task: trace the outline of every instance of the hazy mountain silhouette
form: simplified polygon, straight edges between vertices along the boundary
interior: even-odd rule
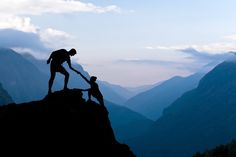
[[[138,156],[147,157],[187,157],[191,156],[198,151],[204,151],[207,149],[212,148],[220,144],[226,143],[236,138],[236,94],[236,62],[224,62],[216,67],[202,78],[197,88],[186,93],[169,106],[164,112],[162,117],[156,121],[153,127],[149,131],[138,138],[131,141],[132,147],[134,151]]]
[[[126,89],[127,89],[133,93],[134,93],[134,96],[136,96],[136,95],[147,91],[161,84],[163,81],[161,81],[156,83],[148,85],[143,85],[135,87],[126,87]]]
[[[75,89],[72,90],[56,92],[47,96],[43,100],[20,104],[12,104],[0,107],[0,122],[3,129],[1,130],[2,136],[1,140],[4,144],[7,141],[11,141],[11,149],[20,148],[30,150],[25,152],[26,154],[29,152],[33,152],[33,154],[29,153],[29,154],[59,155],[65,154],[67,156],[83,156],[126,157],[132,157],[136,156],[132,153],[127,145],[118,143],[115,137],[108,117],[108,113],[105,107],[91,101],[86,103],[82,96],[82,91]],[[13,129],[15,133],[12,132]]]
[[[110,101],[115,103],[120,104],[126,101],[128,99],[126,99],[122,96],[116,92],[112,90],[112,88],[103,84],[99,82],[99,86],[105,98]],[[80,76],[69,69],[67,65],[64,65],[65,69],[70,73],[70,76],[68,86],[70,88],[89,88],[89,86]],[[26,59],[35,65],[38,69],[49,77],[50,75],[50,69],[49,71],[50,66],[46,64],[46,60],[39,60],[30,55],[26,53],[26,54],[23,55]],[[89,78],[90,77],[88,73],[85,71],[81,65],[73,63],[72,66],[79,71],[87,78]],[[59,75],[58,75],[55,80],[56,81],[61,85],[59,87],[54,85],[54,89],[59,89],[63,88],[64,77]]]
[[[128,100],[125,104],[125,106],[137,112],[142,114],[147,117],[153,120],[157,120],[162,114],[163,110],[167,107],[183,94],[188,91],[197,87],[199,81],[203,76],[205,74],[200,73],[196,73],[196,74],[188,76],[189,77],[181,77],[177,76],[165,81],[153,88],[145,92],[139,94],[135,96]]]
[[[4,89],[3,88],[0,82],[0,105],[4,105],[8,104],[13,103],[13,100],[12,99],[6,90]]]
[[[231,142],[231,143],[223,145],[223,144],[219,146],[218,145],[215,149],[209,150],[203,153],[199,153],[199,152],[194,155],[193,157],[235,157],[236,155],[236,142],[235,140]]]
[[[154,122],[148,119],[140,114],[133,111],[123,106],[117,105],[113,103],[106,101],[105,103],[110,114],[109,115],[110,120],[116,136],[119,141],[125,142],[129,139],[139,136],[149,129]]]
[[[47,93],[48,80],[48,76],[40,72],[32,63],[28,61],[23,57],[21,55],[10,49],[4,48],[0,48],[0,75],[1,73],[0,81],[5,89],[6,89],[11,96],[15,103],[30,101],[41,98]]]
[[[115,92],[124,98],[123,101],[124,101],[123,103],[127,101],[129,99],[140,93],[148,90],[160,84],[161,83],[158,83],[150,85],[146,85],[134,87],[125,87],[118,85],[112,84],[108,82],[104,81],[100,81],[101,85],[103,86],[107,86],[107,87],[112,89]]]
[[[99,81],[100,85],[105,86],[103,87],[111,88],[111,89],[122,97],[123,97],[123,103],[127,100],[133,96],[134,96],[134,92],[130,91],[124,87],[123,87],[119,85],[115,85],[105,81]]]

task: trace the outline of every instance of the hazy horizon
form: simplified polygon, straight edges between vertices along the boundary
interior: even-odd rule
[[[126,1],[104,0],[97,1],[93,0],[14,0],[10,3],[6,0],[0,1],[0,33],[1,35],[0,46],[12,48],[21,52],[29,52],[37,58],[47,58],[51,51],[62,48],[69,49],[73,47],[77,49],[79,53],[72,60],[82,65],[85,70],[91,75],[96,75],[99,79],[110,83],[128,87],[132,87],[153,84],[170,78],[177,75],[182,76],[187,76],[200,70],[207,65],[218,63],[229,57],[228,51],[236,51],[236,21],[231,19],[236,19],[235,9],[236,1],[231,0],[223,1],[219,0],[197,1],[191,0],[169,1],[161,1],[151,0],[147,2],[143,1],[137,2],[133,0]]]

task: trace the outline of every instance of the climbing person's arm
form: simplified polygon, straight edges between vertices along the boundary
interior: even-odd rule
[[[79,72],[79,73],[84,80],[89,84],[90,84],[90,82],[83,74]]]

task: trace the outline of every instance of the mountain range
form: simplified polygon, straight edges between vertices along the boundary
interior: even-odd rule
[[[148,131],[139,137],[129,141],[131,147],[138,156],[147,157],[187,157],[191,156],[197,152],[201,152],[221,144],[230,142],[231,140],[236,139],[236,95],[236,62],[224,62],[220,64],[202,78],[197,88],[190,91],[184,94],[174,102],[166,109],[164,110],[163,114]]]
[[[145,117],[140,114],[129,109],[124,106],[119,105],[106,101],[105,103],[110,114],[109,115],[110,120],[116,136],[118,140],[119,141],[124,142],[128,141],[128,140],[139,136],[149,129],[154,123],[155,122]]]
[[[1,82],[3,87],[9,94],[16,103],[25,102],[43,98],[47,92],[47,87],[48,77],[44,74],[39,71],[32,63],[28,61],[23,57],[21,55],[10,49],[4,48],[0,48],[0,75],[1,73],[0,82]]]
[[[227,144],[222,144],[213,149],[205,151],[204,153],[199,153],[201,152],[196,153],[193,157],[235,157],[236,155],[236,142],[234,139],[233,141]]]
[[[149,119],[156,120],[162,115],[163,110],[167,107],[183,94],[188,91],[197,87],[199,80],[203,77],[204,73],[197,73],[187,77],[183,77],[177,76],[165,81],[149,90],[136,95],[127,101],[126,102],[124,106],[125,106],[149,118]]]

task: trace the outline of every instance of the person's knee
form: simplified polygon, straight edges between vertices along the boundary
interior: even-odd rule
[[[69,73],[66,73],[64,74],[66,78],[69,78]]]
[[[50,80],[54,80],[55,76],[55,74],[53,73],[51,73]]]

